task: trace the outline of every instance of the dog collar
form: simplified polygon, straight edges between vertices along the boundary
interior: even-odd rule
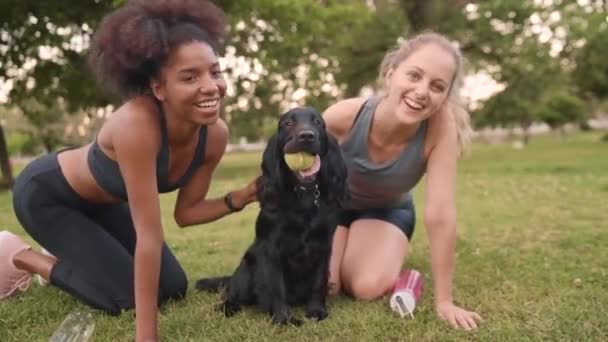
[[[299,184],[295,186],[294,187],[294,192],[298,195],[303,195],[312,194],[314,199],[314,204],[317,208],[319,206],[320,192],[319,188],[318,183],[315,182],[314,184],[308,185]]]

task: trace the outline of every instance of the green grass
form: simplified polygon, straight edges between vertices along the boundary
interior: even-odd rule
[[[165,341],[256,341],[260,340],[295,341],[383,341],[412,340],[435,341],[570,340],[575,341],[608,340],[608,316],[608,143],[600,142],[601,134],[593,133],[573,136],[564,141],[548,136],[536,138],[524,150],[515,150],[509,145],[475,145],[471,155],[460,163],[458,185],[459,231],[455,280],[455,295],[459,303],[480,313],[485,320],[477,332],[457,331],[438,319],[433,311],[428,246],[422,222],[418,222],[411,255],[406,265],[423,271],[427,283],[415,320],[401,320],[390,312],[385,299],[369,303],[357,302],[343,296],[329,299],[330,318],[320,323],[308,322],[301,328],[271,326],[266,316],[249,308],[232,319],[223,318],[213,307],[219,296],[190,291],[184,301],[172,303],[162,308],[160,318],[161,337]],[[199,277],[231,272],[253,236],[253,224],[259,207],[253,205],[242,212],[205,226],[180,229],[173,223],[172,212],[175,194],[162,196],[163,219],[168,242],[182,263],[192,282]],[[70,311],[83,305],[54,288],[33,285],[25,294],[0,304],[0,341],[46,341]],[[257,173],[259,153],[227,155],[216,175],[210,195],[218,196],[230,189],[243,185]],[[134,335],[133,311],[116,318],[97,314],[93,341],[131,341]],[[0,229],[7,229],[26,237],[13,215],[10,194],[4,192],[0,197]],[[422,186],[414,191],[419,212],[422,208]],[[303,317],[301,309],[295,312]]]

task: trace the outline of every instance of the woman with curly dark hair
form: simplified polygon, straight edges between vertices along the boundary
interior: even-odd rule
[[[38,274],[54,285],[92,306],[111,314],[119,314],[122,310],[136,308],[136,336],[138,341],[157,339],[157,304],[183,297],[187,288],[186,274],[164,241],[158,194],[179,189],[174,214],[177,224],[182,227],[211,222],[240,209],[256,199],[255,182],[217,199],[206,199],[212,174],[224,153],[229,130],[219,117],[220,107],[226,88],[218,60],[218,47],[223,29],[223,12],[210,2],[198,0],[133,0],[102,19],[94,38],[89,59],[102,87],[124,101],[105,123],[91,144],[42,156],[28,165],[19,176],[14,187],[14,210],[22,226],[51,256],[35,252],[15,235],[7,232],[0,233],[0,272],[0,298],[16,293],[29,283],[32,274]]]

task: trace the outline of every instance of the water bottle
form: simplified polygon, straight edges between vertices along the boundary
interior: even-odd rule
[[[414,318],[413,313],[417,303],[421,296],[423,284],[423,278],[421,273],[412,269],[408,269],[401,272],[393,288],[393,292],[390,298],[389,303],[391,310],[395,312],[403,318],[408,315],[412,318]]]
[[[61,324],[55,331],[49,340],[49,342],[85,342],[89,340],[95,328],[95,322],[93,313],[85,309],[75,309],[67,315]]]

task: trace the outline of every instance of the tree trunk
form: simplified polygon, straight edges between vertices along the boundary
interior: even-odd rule
[[[400,3],[411,25],[412,30],[415,32],[419,32],[432,26],[431,22],[433,18],[433,0],[414,0],[416,1],[401,0]]]
[[[44,147],[46,151],[46,153],[48,153],[52,152],[54,147],[53,138],[49,135],[42,135],[42,142]]]
[[[14,181],[12,174],[11,165],[6,141],[3,127],[0,123],[0,168],[2,176],[0,183],[0,189],[7,188],[9,189],[12,188]]]
[[[564,141],[566,138],[566,129],[565,124],[561,125],[560,124],[559,131],[561,140]]]
[[[527,146],[529,144],[530,138],[530,125],[524,125],[523,128],[523,142],[524,146]]]

